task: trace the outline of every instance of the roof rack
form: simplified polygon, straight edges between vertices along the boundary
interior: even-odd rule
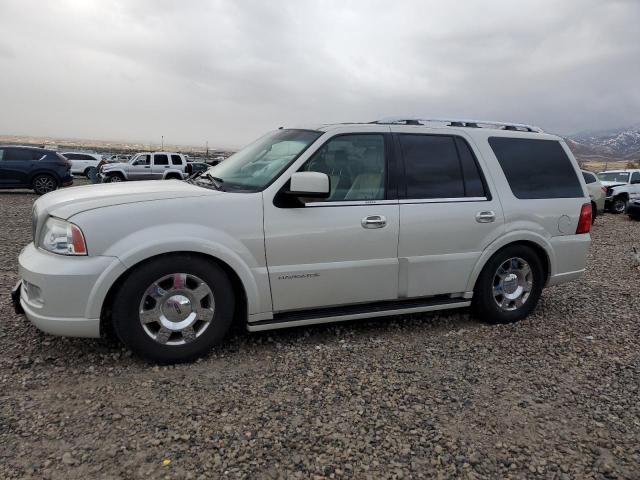
[[[455,119],[440,119],[406,116],[397,116],[393,117],[387,117],[370,123],[381,124],[421,125],[429,123],[435,123],[444,124],[444,126],[475,128],[498,128],[503,130],[520,131],[540,133],[544,133],[542,129],[538,127],[530,125],[514,123],[510,123],[481,120]]]

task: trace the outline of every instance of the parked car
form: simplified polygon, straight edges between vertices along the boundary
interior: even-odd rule
[[[94,153],[80,152],[63,152],[62,155],[66,157],[71,163],[71,172],[75,175],[82,175],[89,178],[91,174],[97,172],[97,167],[103,160],[102,155]]]
[[[598,215],[604,212],[605,206],[605,200],[607,189],[602,184],[598,178],[594,173],[582,169],[582,174],[585,181],[592,206],[592,224]]]
[[[27,188],[32,189],[38,194],[48,193],[60,187],[72,185],[73,181],[70,162],[62,155],[52,150],[35,147],[0,145],[0,188]]]
[[[626,211],[630,218],[634,220],[640,220],[640,199],[634,199],[629,203]]]
[[[607,210],[609,210],[613,213],[619,214],[625,212],[630,201],[640,197],[640,169],[629,169],[627,170],[611,170],[598,173],[598,176],[603,186],[607,189],[605,205]]]
[[[173,152],[145,152],[134,155],[127,163],[109,163],[102,166],[99,174],[102,182],[107,183],[135,180],[183,179],[187,177],[186,168],[187,162],[183,155]]]
[[[41,330],[58,335],[94,337],[111,328],[134,353],[159,362],[186,361],[202,355],[225,337],[233,322],[241,322],[251,331],[472,306],[478,318],[491,323],[517,322],[534,310],[544,287],[571,281],[582,276],[590,243],[591,205],[579,167],[564,140],[531,126],[460,121],[444,122],[398,118],[367,124],[324,125],[315,129],[283,129],[272,132],[193,180],[93,186],[55,192],[34,203],[34,239],[19,256],[21,282],[13,291],[14,304]]]
[[[210,168],[210,165],[200,162],[188,162],[185,169],[188,176],[204,172]]]

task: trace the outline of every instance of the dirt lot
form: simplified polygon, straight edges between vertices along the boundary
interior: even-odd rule
[[[622,216],[602,216],[595,225],[588,274],[579,282],[546,290],[534,316],[514,326],[489,326],[475,322],[466,312],[398,317],[357,323],[236,336],[205,359],[195,364],[158,368],[137,359],[118,346],[101,341],[55,338],[42,334],[11,310],[9,290],[16,280],[16,259],[21,247],[30,240],[30,209],[35,196],[27,193],[0,192],[2,278],[0,304],[0,478],[273,478],[277,477],[432,478],[640,478],[640,272],[632,266],[631,245],[640,245],[640,225]]]

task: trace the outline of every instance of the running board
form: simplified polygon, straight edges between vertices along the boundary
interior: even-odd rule
[[[317,324],[405,314],[425,312],[456,308],[468,307],[472,304],[470,300],[445,296],[440,296],[427,299],[414,299],[398,301],[387,301],[364,304],[276,313],[273,315],[273,319],[261,320],[248,324],[247,328],[251,332]]]

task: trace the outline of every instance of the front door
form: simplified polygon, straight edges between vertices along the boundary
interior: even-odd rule
[[[480,165],[466,139],[458,135],[435,135],[415,134],[405,127],[393,127],[396,133],[396,145],[404,164],[405,177],[399,183],[400,209],[400,232],[398,244],[400,295],[404,297],[418,297],[465,292],[472,272],[483,250],[504,232],[504,219],[500,202],[492,196],[487,178],[482,174]]]
[[[630,194],[629,196],[631,200],[635,200],[640,199],[640,172],[632,172],[630,180]]]
[[[148,180],[152,178],[151,159],[151,154],[139,154],[136,158],[130,166],[129,164],[128,175],[129,180]]]
[[[18,148],[6,147],[0,149],[0,184],[7,186],[29,186],[29,177],[34,165],[34,161],[43,155],[39,152],[23,148]]]
[[[397,200],[390,197],[387,179],[387,159],[391,139],[389,133],[376,133],[339,135],[330,138],[299,170],[325,172],[330,178],[331,196],[326,200],[306,199],[299,205],[279,204],[277,194],[275,200],[265,200],[265,246],[274,308],[275,312],[397,299],[398,277],[397,246],[399,221],[399,206]]]

